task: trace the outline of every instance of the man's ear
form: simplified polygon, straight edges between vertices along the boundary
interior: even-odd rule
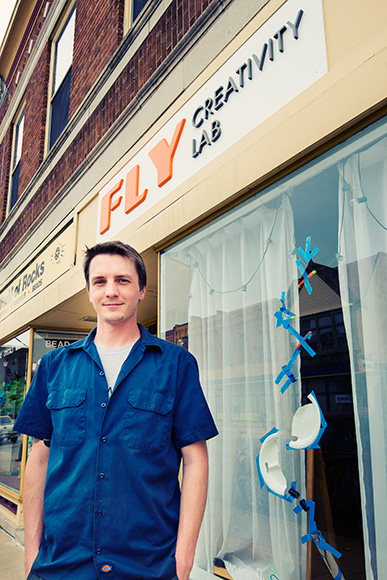
[[[142,301],[145,297],[147,286],[146,284],[141,291],[140,294],[139,301]]]

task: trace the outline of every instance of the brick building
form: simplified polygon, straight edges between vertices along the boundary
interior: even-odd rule
[[[294,480],[301,497],[316,502],[315,520],[327,543],[343,555],[332,553],[345,577],[376,579],[387,569],[383,527],[387,516],[385,472],[387,364],[384,348],[386,229],[386,102],[387,8],[382,0],[336,2],[329,0],[17,0],[0,52],[0,419],[14,421],[40,358],[49,350],[76,341],[92,329],[97,319],[84,290],[82,265],[84,246],[116,238],[135,246],[144,257],[149,277],[147,296],[139,310],[140,321],[153,332],[192,351],[197,357],[204,389],[222,435],[209,444],[210,472],[209,498],[192,578],[250,576],[297,580],[322,578],[327,569],[313,541],[300,543],[308,528],[308,514],[295,515],[288,492]],[[29,441],[0,424],[0,525],[21,538],[23,523],[23,479]],[[274,462],[258,472],[255,459],[267,442],[274,444]],[[309,410],[314,419],[313,428],[301,417]]]

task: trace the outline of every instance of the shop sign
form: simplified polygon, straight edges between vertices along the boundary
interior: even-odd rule
[[[65,339],[62,340],[57,338],[53,339],[46,338],[45,341],[45,347],[48,349],[53,349],[60,348],[64,346],[67,346],[77,341],[78,339],[71,340]]]
[[[97,241],[109,240],[129,224],[235,144],[286,104],[310,86],[327,72],[327,59],[322,0],[288,0],[271,18],[264,23],[156,134],[99,192],[99,203]]]
[[[0,350],[0,358],[5,358],[11,355],[15,352],[21,348],[24,348],[24,345],[21,344],[20,346],[14,346],[7,348],[3,349],[5,350]],[[7,365],[3,363],[5,367]]]
[[[12,280],[5,287],[0,293],[0,321],[35,296],[69,269],[71,263],[72,247],[72,227],[67,227],[54,241],[45,248]]]

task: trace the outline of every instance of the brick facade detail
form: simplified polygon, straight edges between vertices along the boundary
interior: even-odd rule
[[[37,65],[34,70],[26,91],[24,130],[23,138],[22,159],[20,168],[19,187],[19,196],[24,190],[44,159],[45,133],[47,114],[48,85],[49,77],[50,53],[50,46],[46,45]]]
[[[89,0],[77,0],[72,73],[69,118],[73,115],[105,66],[113,53],[122,40],[123,36],[124,0],[100,0],[96,3]]]
[[[13,97],[18,86],[17,79],[19,76],[19,83],[25,69],[28,65],[29,60],[32,50],[30,53],[30,44],[32,40],[32,47],[34,47],[44,24],[45,20],[44,11],[46,2],[43,0],[37,0],[35,10],[32,15],[29,25],[25,33],[13,64],[6,80],[8,91],[6,100],[0,110],[0,123],[2,122],[7,110],[7,108]],[[50,2],[47,7],[46,18],[52,5]]]
[[[14,246],[28,230],[46,206],[66,183],[76,169],[81,164],[114,122],[130,103],[141,88],[167,57],[209,5],[216,0],[174,0],[170,5],[128,64],[71,144],[45,181],[35,194],[18,220],[17,224],[4,239],[0,247],[0,263]],[[72,79],[71,97],[79,105],[87,91],[83,86],[77,89],[77,85],[84,83],[90,86],[101,71],[81,71],[86,56],[77,46],[74,50],[73,68],[74,79]],[[106,29],[114,24],[106,25],[105,31],[99,35],[101,44],[108,37],[110,54],[104,52],[105,47],[100,49],[96,40],[95,55],[100,51],[100,67],[110,57],[115,45],[119,40],[119,29],[118,18],[112,18],[116,27],[116,33],[107,34]],[[88,6],[91,0],[78,0],[79,10],[85,10],[82,20],[88,19],[90,34],[94,27],[89,20],[93,18],[93,13]],[[122,2],[118,0],[111,1],[103,0],[98,3],[104,6],[114,4],[117,11],[122,15]],[[83,50],[91,50],[91,35],[83,46]],[[71,103],[70,107],[73,114],[76,106]],[[37,155],[31,157],[36,164]],[[75,41],[80,34],[76,30]],[[26,176],[24,184],[28,181]]]

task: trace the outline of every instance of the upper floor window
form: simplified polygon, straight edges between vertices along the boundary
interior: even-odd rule
[[[125,5],[125,13],[124,30],[125,34],[130,28],[133,23],[137,18],[145,6],[150,0],[126,0]]]
[[[68,122],[70,98],[71,75],[73,54],[75,19],[75,6],[66,18],[53,43],[53,59],[51,93],[49,134],[48,149],[52,147]]]
[[[132,0],[132,21],[133,23],[148,1],[149,0]]]
[[[12,167],[11,173],[10,186],[9,207],[9,211],[14,206],[18,198],[18,191],[21,159],[25,113],[24,106],[20,113],[16,116],[13,128],[13,142],[11,168]]]

